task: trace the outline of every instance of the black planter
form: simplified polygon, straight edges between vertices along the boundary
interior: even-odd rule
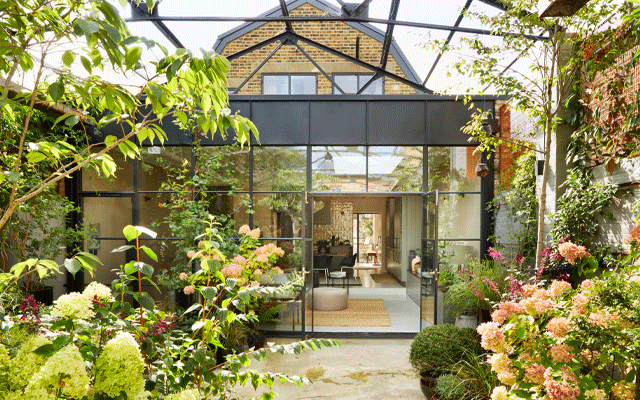
[[[426,399],[431,400],[438,400],[436,386],[437,382],[437,378],[435,378],[421,374],[420,375],[420,386],[423,393]]]
[[[25,295],[29,294],[33,295],[36,302],[43,305],[53,305],[53,287],[49,287],[37,290],[24,291]]]
[[[176,305],[181,308],[186,309],[187,309],[195,303],[195,294],[186,295],[183,290],[184,289],[178,289],[174,292],[176,293],[175,299],[176,297]]]

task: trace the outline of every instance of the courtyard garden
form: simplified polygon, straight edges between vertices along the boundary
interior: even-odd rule
[[[225,151],[241,152],[260,137],[257,127],[247,118],[229,109],[228,60],[205,49],[199,57],[181,47],[173,51],[147,38],[132,35],[114,5],[106,1],[55,0],[50,2],[20,0],[0,5],[0,72],[0,255],[4,268],[0,273],[0,400],[26,399],[109,400],[195,400],[240,398],[236,391],[241,386],[254,387],[257,399],[275,399],[274,383],[309,385],[314,375],[258,371],[251,366],[274,353],[292,357],[340,344],[335,340],[317,338],[276,345],[266,340],[260,325],[279,321],[284,303],[305,297],[308,284],[301,247],[295,240],[263,240],[261,229],[235,222],[226,201],[246,189],[236,186],[240,175]],[[638,154],[640,91],[637,82],[640,28],[638,0],[622,4],[593,0],[577,16],[548,20],[527,13],[534,1],[505,1],[504,19],[475,15],[493,30],[520,30],[506,38],[510,52],[527,52],[540,30],[548,33],[524,82],[498,71],[498,49],[470,39],[467,47],[477,53],[472,62],[455,64],[458,70],[511,95],[511,108],[527,113],[538,125],[539,138],[502,139],[486,129],[489,115],[479,110],[463,130],[472,137],[487,163],[500,148],[510,147],[515,163],[489,208],[505,205],[509,224],[517,227],[508,238],[494,237],[486,254],[454,267],[443,248],[440,274],[433,286],[446,293],[446,309],[455,317],[469,315],[480,324],[474,329],[445,323],[428,326],[415,335],[407,359],[421,377],[419,383],[426,398],[445,400],[603,400],[640,398],[640,222],[623,220],[617,209],[633,207],[637,180],[622,184],[594,177],[598,168],[611,174]],[[125,191],[135,202],[157,202],[157,217],[147,225],[126,223],[101,226],[79,216],[83,213],[71,194],[90,190],[76,187],[80,175],[99,177],[100,184],[116,181],[123,168],[145,168],[143,146],[162,145],[167,139],[164,122],[169,120],[193,136],[189,155],[155,167],[163,174],[156,197]],[[272,218],[286,220],[300,236],[303,180],[296,172],[279,170],[267,179],[281,192],[263,194],[261,202],[237,201],[249,216],[259,207],[275,211]],[[96,254],[101,245],[99,230],[115,232],[109,253],[128,261],[110,267]],[[566,176],[550,213],[547,192],[551,170],[566,167]],[[298,164],[297,154],[264,153],[250,159],[259,164]],[[566,138],[566,164],[553,164],[551,152],[560,139],[559,128],[572,128]],[[632,227],[615,245],[602,239],[615,220]],[[157,230],[173,238],[173,253],[146,245],[158,236]],[[213,151],[200,145],[216,134],[234,143]],[[113,280],[106,285],[89,279],[107,267]],[[65,293],[54,297],[51,285],[66,278]],[[143,51],[152,49],[158,57],[142,69]],[[102,135],[101,130],[114,125],[123,127],[122,135]],[[429,43],[448,52],[448,41]],[[324,166],[335,163],[327,151]]]

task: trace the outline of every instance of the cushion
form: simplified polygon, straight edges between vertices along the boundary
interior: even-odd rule
[[[335,311],[342,310],[347,308],[348,297],[347,290],[342,288],[326,287],[321,287],[313,290],[307,297],[307,307],[319,311]]]

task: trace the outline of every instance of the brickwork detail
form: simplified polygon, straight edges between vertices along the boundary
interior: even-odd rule
[[[337,21],[314,21],[310,22],[293,22],[294,31],[302,36],[323,44],[355,58],[356,56],[356,38],[360,37],[358,51],[359,59],[375,66],[380,63],[381,42],[344,23]],[[332,94],[332,85],[310,61],[295,46],[283,46],[252,78],[238,93],[243,94],[261,94],[261,73],[315,73],[318,77],[318,94]],[[229,88],[237,88],[256,67],[277,47],[278,43],[273,43],[251,53],[233,60],[227,76]],[[372,71],[331,54],[303,43],[298,43],[330,76],[334,73],[372,73]],[[220,54],[228,56],[281,33],[285,26],[282,22],[269,22],[228,43]],[[385,78],[384,94],[415,94],[415,89],[389,78]],[[307,3],[289,11],[291,16],[328,16],[326,13]],[[386,70],[399,76],[407,78],[390,53]]]

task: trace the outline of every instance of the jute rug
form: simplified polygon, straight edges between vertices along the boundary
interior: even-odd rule
[[[358,327],[376,327],[391,326],[390,318],[387,309],[385,308],[383,299],[348,299],[348,309],[337,311],[313,311],[313,325],[318,326]],[[311,325],[312,321],[312,310],[307,309],[305,314],[306,324]]]
[[[397,283],[397,280],[387,273],[384,273],[380,274],[372,274],[370,275],[372,279],[375,283]]]

